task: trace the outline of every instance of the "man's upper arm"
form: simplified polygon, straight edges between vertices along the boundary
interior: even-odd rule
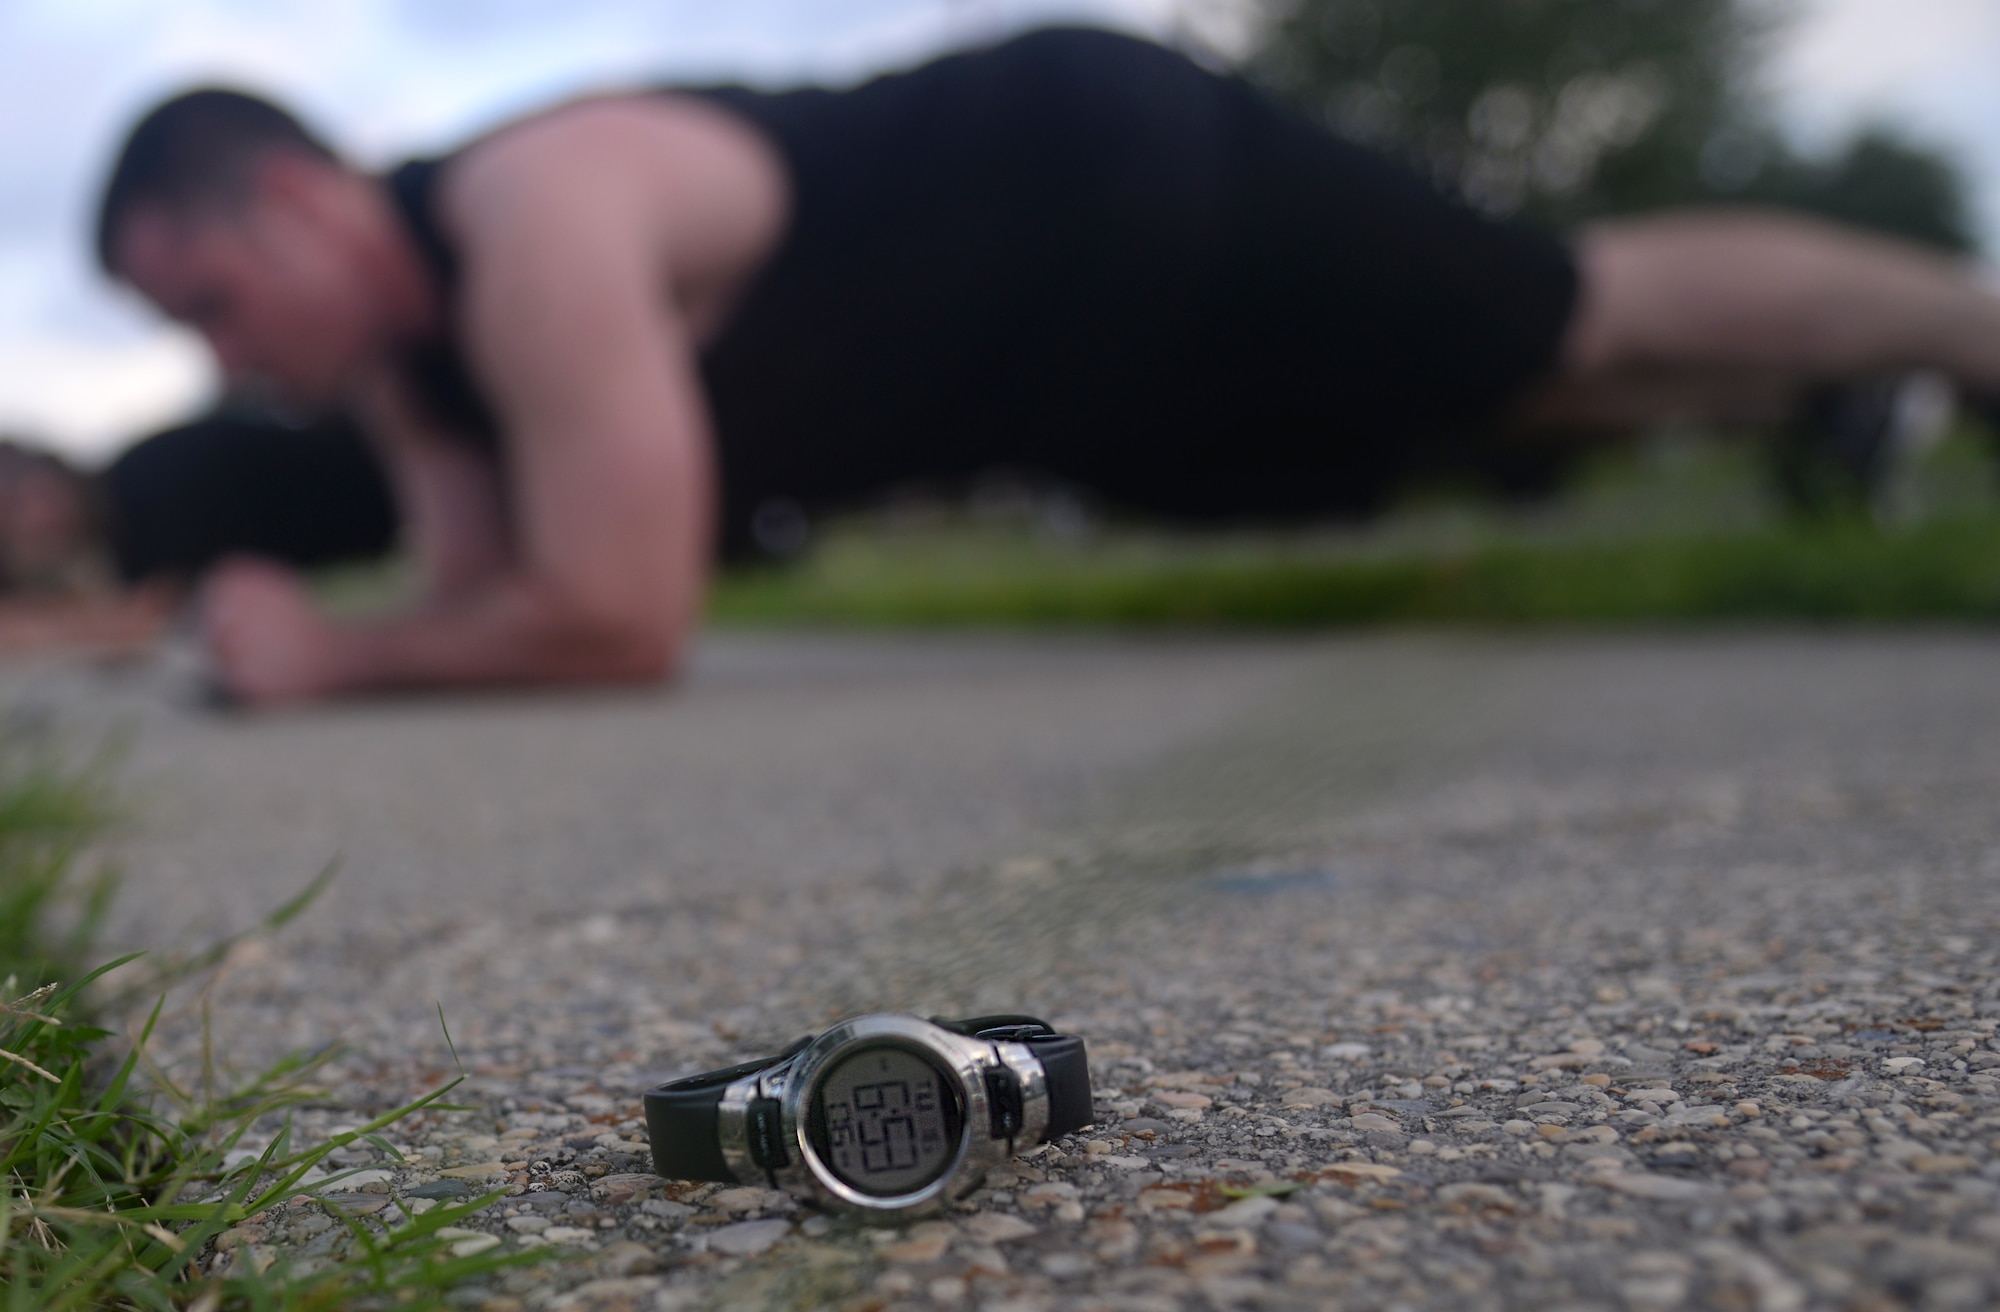
[[[469,180],[456,199],[466,207],[466,286],[459,313],[470,366],[493,398],[506,444],[515,559],[523,579],[583,623],[642,640],[674,644],[696,616],[708,559],[713,511],[712,453],[692,344],[674,306],[661,217],[613,160],[528,142]]]
[[[502,576],[512,563],[499,471],[489,455],[462,442],[433,439],[396,446],[387,453],[403,514],[405,546],[417,562],[428,591],[439,598],[460,595]]]
[[[356,400],[369,442],[388,470],[401,520],[401,545],[415,560],[430,596],[443,597],[464,593],[504,573],[512,560],[499,469],[491,454],[425,422],[413,407],[398,374],[388,371],[372,380]]]

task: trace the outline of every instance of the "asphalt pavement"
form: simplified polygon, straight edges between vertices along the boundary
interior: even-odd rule
[[[389,1201],[493,1184],[511,1190],[464,1240],[578,1251],[588,1258],[461,1291],[470,1305],[1056,1307],[1984,1307],[2000,1292],[2000,638],[1944,631],[1204,638],[718,636],[675,691],[396,701],[252,719],[202,710],[183,665],[9,671],[16,718],[82,740],[125,733],[119,941],[180,950],[253,924],[336,858],[331,886],[300,921],[237,947],[208,994],[218,1050],[244,1066],[288,1048],[346,1044],[307,1130],[348,1123],[447,1074],[441,1005],[478,1109],[404,1127],[397,1159],[359,1161],[333,1205],[382,1216]],[[848,1013],[1036,1010],[1090,1042],[1098,1123],[998,1174],[946,1216],[906,1230],[857,1231],[758,1188],[694,1187],[649,1175],[636,1094],[651,1081],[747,1057]],[[310,1256],[339,1240],[305,1201],[242,1226],[218,1261],[269,1248]],[[192,1051],[197,1009],[179,1006],[161,1052]]]

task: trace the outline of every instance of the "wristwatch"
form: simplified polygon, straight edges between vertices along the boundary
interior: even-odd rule
[[[644,1094],[655,1171],[665,1178],[770,1186],[812,1203],[885,1219],[936,1209],[976,1187],[983,1173],[1023,1148],[1081,1129],[1094,1119],[1084,1042],[1027,1015],[992,1015],[953,1021],[874,1013],[845,1021],[768,1058],[663,1084]]]

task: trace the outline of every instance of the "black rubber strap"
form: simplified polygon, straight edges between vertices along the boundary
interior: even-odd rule
[[[1080,1037],[1045,1033],[1023,1039],[1044,1067],[1049,1107],[1049,1120],[1043,1143],[1082,1129],[1094,1121],[1093,1097],[1084,1042]]]
[[[662,1084],[647,1092],[643,1098],[655,1172],[666,1179],[738,1183],[721,1152],[718,1122],[719,1105],[729,1084],[765,1070],[793,1057],[812,1041],[807,1035],[774,1056]]]
[[[930,1018],[931,1022],[945,1029],[970,1037],[1003,1037],[992,1032],[1010,1030],[1025,1030],[1054,1033],[1053,1027],[1039,1018],[1023,1014],[997,1014],[954,1020],[938,1017]]]
[[[774,1056],[662,1084],[644,1094],[644,1103],[655,1170],[662,1178],[733,1183],[738,1181],[721,1153],[717,1110],[729,1084],[789,1060],[812,1042],[808,1035]],[[1079,1037],[1056,1034],[1046,1022],[1028,1015],[999,1014],[955,1020],[932,1018],[933,1024],[963,1035],[1026,1043],[1044,1066],[1049,1102],[1049,1122],[1043,1143],[1090,1125],[1095,1115],[1084,1043]]]
[[[1084,1042],[1080,1037],[1057,1034],[1047,1022],[1029,1015],[1000,1014],[953,1021],[934,1017],[933,1023],[965,1035],[1025,1043],[1043,1065],[1049,1101],[1049,1123],[1041,1142],[1048,1142],[1088,1126],[1094,1119],[1094,1106]]]

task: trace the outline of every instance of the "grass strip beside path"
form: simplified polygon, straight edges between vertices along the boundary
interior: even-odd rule
[[[178,1084],[144,1057],[158,1008],[139,1034],[122,1040],[91,1023],[85,988],[127,962],[85,970],[94,930],[111,894],[108,880],[80,876],[77,851],[106,813],[94,776],[21,759],[0,742],[0,1309],[301,1309],[446,1307],[448,1290],[543,1254],[467,1245],[455,1225],[492,1202],[490,1196],[418,1211],[398,1199],[376,1217],[325,1210],[347,1233],[302,1263],[220,1241],[231,1228],[340,1177],[323,1178],[330,1153],[366,1145],[394,1161],[402,1152],[385,1134],[413,1112],[441,1110],[450,1084],[349,1132],[310,1144],[294,1141],[287,1112],[315,1095],[314,1076],[332,1054],[287,1060],[248,1078],[228,1082],[206,1067],[193,1087]]]
[[[721,623],[880,626],[1191,626],[1306,627],[1394,623],[1583,624],[1759,620],[1864,621],[1985,621],[2000,617],[2000,516],[1935,519],[1895,533],[1857,522],[1771,524],[1736,531],[1583,541],[1491,540],[1450,549],[1360,553],[1273,540],[1213,546],[1131,543],[1080,549],[978,539],[902,542],[883,536],[837,540],[794,569],[744,572],[722,580],[710,612]]]

